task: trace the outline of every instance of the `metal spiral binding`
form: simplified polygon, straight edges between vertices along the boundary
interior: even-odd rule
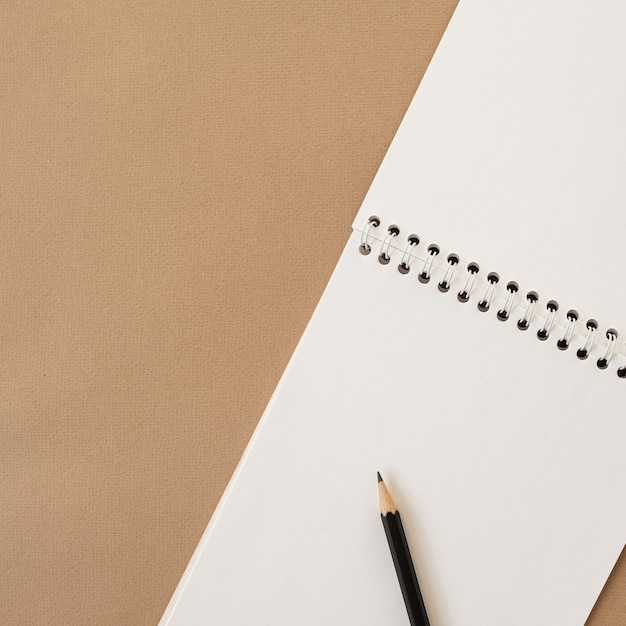
[[[502,288],[498,288],[499,276],[496,272],[480,275],[480,265],[472,261],[465,266],[467,273],[462,287],[457,293],[457,299],[462,303],[469,302],[476,280],[485,285],[485,291],[477,306],[481,312],[488,312],[495,298],[504,300],[504,304],[497,310],[496,316],[499,321],[506,322],[513,313],[516,294],[519,290],[518,282],[512,281],[506,282],[506,295],[502,295]],[[415,233],[407,236],[407,241],[397,270],[403,274],[408,274],[414,261],[419,258],[423,264],[418,276],[419,282],[425,284],[429,283],[435,271],[443,273],[443,277],[437,283],[438,290],[442,293],[448,293],[452,286],[456,268],[460,265],[460,256],[454,253],[448,254],[445,269],[436,265],[435,261],[441,250],[437,244],[428,245],[425,253],[418,257],[417,250],[421,240]],[[562,334],[556,342],[557,348],[562,351],[568,350],[575,337],[579,314],[575,309],[569,309],[565,315],[566,322],[556,322],[559,305],[556,300],[549,300],[546,304],[541,328],[536,333],[538,340],[546,341],[550,338],[553,328],[565,328]],[[392,241],[399,236],[400,230],[395,224],[389,226],[384,237],[376,237],[375,233],[382,221],[376,216],[370,216],[362,232],[359,250],[364,256],[371,253],[373,240],[381,241],[381,245],[378,259],[381,264],[386,265],[390,263],[393,249]],[[596,360],[597,369],[606,370],[615,356],[618,337],[618,331],[610,327],[605,333],[606,342],[603,355]],[[583,345],[576,350],[577,359],[586,360],[594,349],[599,323],[594,319],[588,319],[585,324],[587,332]],[[532,323],[539,298],[536,291],[528,291],[522,317],[517,320],[517,328],[522,331],[528,330]],[[616,369],[617,376],[622,379],[626,378],[626,363]],[[394,253],[400,254],[400,250],[396,248]],[[559,314],[561,321],[563,316]]]

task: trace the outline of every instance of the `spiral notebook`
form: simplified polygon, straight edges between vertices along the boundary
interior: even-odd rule
[[[626,216],[626,38],[626,6],[621,2],[462,0],[354,222],[353,231],[324,294],[183,577],[163,619],[163,624],[380,625],[408,623],[377,511],[376,470],[383,474],[400,508],[432,626],[583,625],[626,541],[626,349],[626,298],[621,279]]]

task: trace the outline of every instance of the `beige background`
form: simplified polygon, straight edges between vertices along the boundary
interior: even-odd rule
[[[454,1],[257,2],[240,0],[169,2],[10,0],[0,6],[0,176],[1,366],[0,423],[0,624],[156,624],[317,301],[349,233],[350,224],[454,8]],[[619,566],[590,624],[626,624],[626,566]]]

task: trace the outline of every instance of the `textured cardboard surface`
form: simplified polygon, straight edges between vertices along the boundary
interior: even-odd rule
[[[319,297],[349,233],[350,224],[454,8],[455,1],[312,3],[227,1],[141,2],[7,2],[0,8],[1,40],[0,267],[2,279],[2,320],[0,478],[3,505],[0,514],[0,624],[156,624]],[[620,564],[590,621],[593,625],[626,623],[625,567]]]

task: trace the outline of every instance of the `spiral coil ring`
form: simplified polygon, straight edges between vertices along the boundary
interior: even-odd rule
[[[615,329],[612,328],[606,331],[606,338],[610,341],[606,349],[604,356],[597,360],[597,367],[603,370],[607,368],[614,353],[618,334]]]
[[[557,341],[557,347],[561,350],[566,350],[569,346],[574,330],[575,324],[578,318],[578,313],[575,309],[570,309],[567,313],[568,326],[563,337]]]
[[[480,312],[487,312],[490,307],[491,301],[493,297],[495,286],[499,281],[499,276],[496,272],[492,272],[487,275],[488,287],[482,300],[480,300],[477,306]]]
[[[538,301],[538,294],[534,291],[529,291],[526,296],[527,302],[527,306],[524,314],[522,318],[518,320],[517,325],[518,329],[523,330],[528,330],[533,314],[536,302]]]
[[[392,225],[388,227],[386,236],[382,243],[378,259],[381,264],[385,265],[389,263],[391,259],[389,252],[390,247],[392,239],[399,235],[399,229],[396,225]]]
[[[554,322],[555,314],[559,307],[557,301],[551,300],[546,304],[546,308],[548,312],[544,325],[537,333],[537,337],[542,341],[545,341],[549,337],[552,326]]]
[[[518,284],[514,281],[510,281],[506,287],[508,294],[506,302],[503,308],[497,312],[497,319],[501,321],[505,321],[509,319],[510,312],[513,306],[515,295],[519,289]]]
[[[589,319],[586,324],[587,331],[588,331],[584,346],[577,351],[577,357],[582,360],[585,360],[588,356],[594,344],[595,340],[595,334],[599,325],[595,319]]]
[[[424,263],[422,271],[418,276],[419,281],[424,284],[428,283],[430,280],[430,274],[435,256],[439,255],[440,249],[436,244],[432,244],[428,246],[428,257]]]
[[[414,249],[419,243],[419,236],[413,234],[408,237],[406,246],[400,263],[398,266],[398,271],[403,274],[407,274],[410,270],[411,266],[411,257]]]
[[[440,292],[445,293],[449,292],[450,285],[455,268],[459,262],[459,258],[457,254],[450,253],[447,258],[448,266],[446,270],[445,274],[443,278],[438,284],[438,288]]]
[[[461,291],[457,294],[457,298],[460,302],[465,303],[469,300],[474,281],[480,269],[478,264],[472,261],[467,267],[468,275],[464,286]]]
[[[362,233],[361,238],[361,243],[359,249],[362,255],[369,255],[371,251],[371,247],[369,243],[369,238],[370,232],[372,228],[376,228],[380,226],[380,219],[376,216],[371,216],[368,221]]]

